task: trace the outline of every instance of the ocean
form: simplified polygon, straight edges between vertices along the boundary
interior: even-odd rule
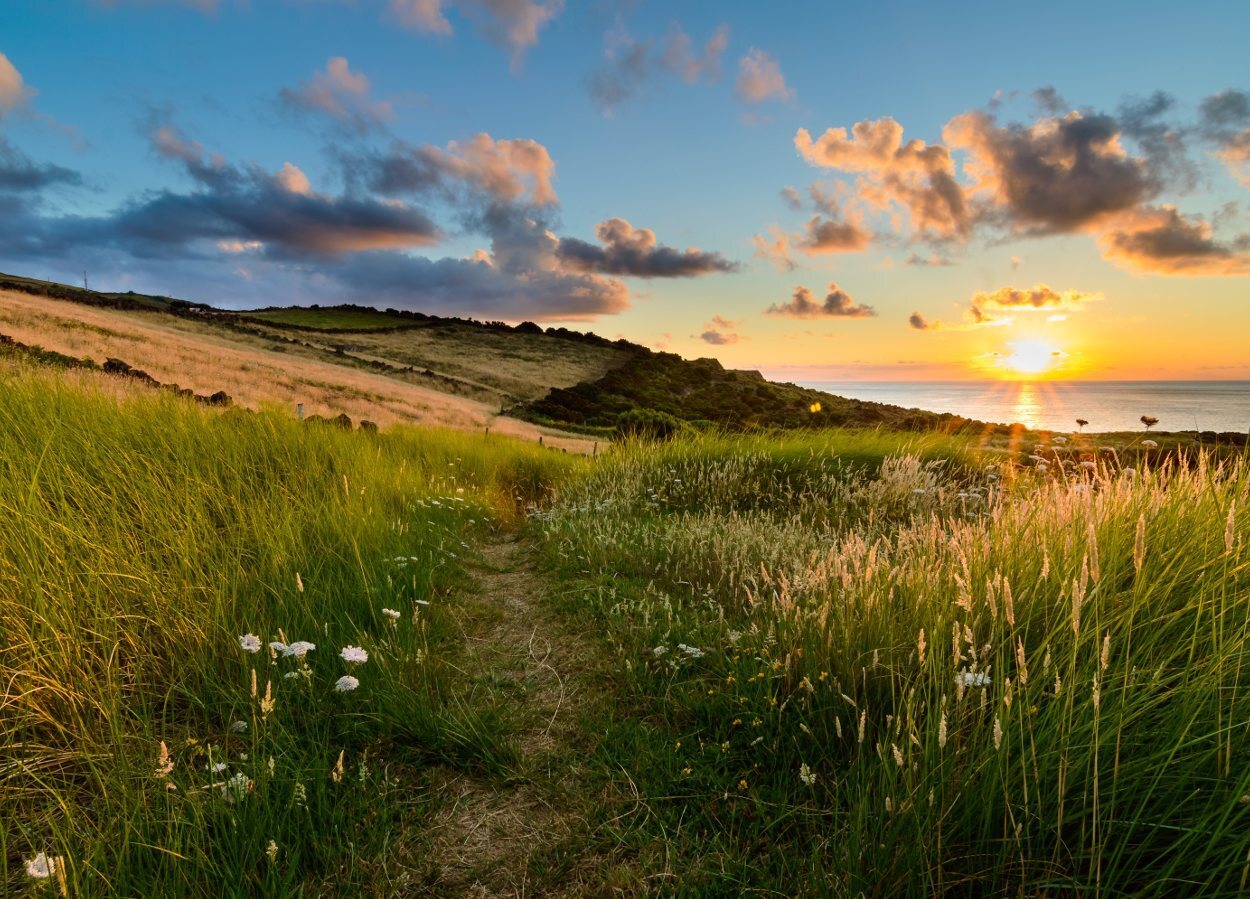
[[[1000,381],[848,382],[811,381],[797,382],[802,386],[852,398],[938,412],[949,412],[984,421],[1008,424],[1019,422],[1030,428],[1069,432],[1077,430],[1076,418],[1087,419],[1089,432],[1142,430],[1141,415],[1158,417],[1157,431],[1199,430],[1246,433],[1250,428],[1250,381],[1057,381],[1023,382]]]

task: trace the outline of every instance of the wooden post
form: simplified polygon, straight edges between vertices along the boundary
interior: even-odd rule
[[[538,442],[540,446],[544,446],[543,439],[543,435],[540,434]]]
[[[304,408],[303,403],[297,403],[297,419],[302,421],[304,417]]]
[[[597,441],[595,441],[593,445],[592,456],[593,457],[597,457]]]

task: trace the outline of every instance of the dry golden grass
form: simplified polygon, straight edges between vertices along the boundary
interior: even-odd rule
[[[272,403],[292,410],[301,402],[307,415],[334,416],[344,412],[355,420],[368,419],[384,427],[399,422],[484,430],[530,440],[544,436],[544,443],[575,451],[589,450],[591,442],[497,415],[497,406],[408,383],[387,375],[341,365],[300,348],[278,349],[259,338],[235,334],[202,322],[162,314],[99,308],[16,292],[0,291],[0,332],[17,340],[101,363],[111,356],[143,370],[162,383],[176,383],[202,394],[224,390],[239,404],[252,409]]]
[[[298,335],[300,339],[321,347],[348,346],[348,351],[359,358],[430,370],[468,382],[493,394],[515,400],[540,399],[551,387],[569,387],[580,382],[596,380],[627,359],[625,350],[589,345],[542,334],[506,333],[466,325],[444,324],[437,327],[412,328],[399,331],[368,333],[357,332],[339,333],[298,332],[255,325],[280,337]]]

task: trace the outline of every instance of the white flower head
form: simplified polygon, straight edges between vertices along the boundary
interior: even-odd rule
[[[393,621],[397,620],[401,617],[401,613],[396,610],[388,608],[384,608],[381,610],[383,615]]]
[[[1157,448],[1158,444],[1155,440],[1147,439],[1142,441],[1141,445],[1146,448]]]
[[[282,649],[282,655],[294,655],[296,659],[302,659],[306,655],[316,648],[316,644],[305,640],[296,640],[295,642],[285,646]]]
[[[29,877],[36,879],[50,879],[63,865],[63,858],[59,856],[49,856],[44,852],[40,852],[32,859],[24,863]]]
[[[359,647],[349,645],[343,648],[340,653],[341,658],[346,662],[356,664],[364,663],[368,661],[368,655],[367,651]]]
[[[239,734],[246,733],[249,727],[247,720],[236,720],[231,723],[230,728],[231,732]]]
[[[1086,460],[1080,463],[1082,468],[1088,470],[1094,470],[1097,466],[1095,462]]]
[[[812,772],[808,764],[804,762],[801,764],[800,773],[800,779],[806,786],[811,787],[816,783],[816,774]]]
[[[1122,469],[1122,474],[1130,477],[1136,475],[1136,469],[1131,467],[1126,467]]]
[[[705,654],[703,650],[699,648],[685,644],[678,644],[677,649],[686,655],[689,659],[697,659],[702,658]]]
[[[1058,444],[1062,445],[1067,443],[1067,438],[1062,436],[1052,436],[1052,442]]]
[[[356,677],[349,675],[344,675],[335,682],[334,688],[337,692],[344,693],[353,691],[357,689],[359,685],[359,681]]]
[[[963,670],[957,673],[956,678],[957,684],[966,687],[988,687],[992,682],[990,675],[985,672],[976,672]]]
[[[224,798],[232,803],[244,798],[252,787],[252,783],[245,773],[239,772],[218,785]]]
[[[653,648],[652,652],[655,657],[661,657],[666,654],[669,650],[666,645],[658,645]]]
[[[253,634],[249,633],[238,637],[240,647],[246,652],[251,653],[255,653],[259,651],[261,647],[261,643],[259,637]]]

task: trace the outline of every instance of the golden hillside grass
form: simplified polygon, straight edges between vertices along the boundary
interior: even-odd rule
[[[475,430],[490,426],[493,432],[536,441],[541,434],[549,444],[580,451],[590,447],[587,441],[539,428],[531,424],[498,416],[496,406],[465,397],[455,396],[384,374],[359,369],[317,357],[315,351],[230,332],[202,322],[161,314],[101,308],[0,290],[0,332],[17,340],[101,363],[112,356],[145,371],[162,383],[176,383],[202,394],[224,390],[239,404],[252,409],[274,403],[293,410],[296,403],[303,403],[306,415],[334,416],[344,412],[355,420],[368,419],[384,427],[400,422]]]

